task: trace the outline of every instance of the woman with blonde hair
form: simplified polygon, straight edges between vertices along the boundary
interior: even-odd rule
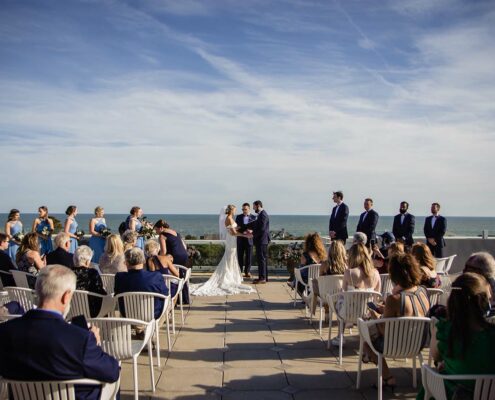
[[[338,240],[331,242],[329,250],[328,257],[321,265],[320,270],[320,275],[343,275],[346,269],[348,268],[347,263],[347,255],[345,247],[342,241]]]
[[[379,272],[374,268],[369,251],[364,244],[355,244],[349,249],[348,260],[349,269],[344,272],[343,289],[345,291],[351,289],[371,289],[380,293],[381,287],[381,282]]]
[[[115,234],[110,234],[106,240],[104,251],[100,259],[99,267],[102,273],[109,274],[115,274],[118,272],[126,272],[127,268],[125,264],[124,250],[124,246],[122,241],[119,235]]]
[[[34,232],[30,232],[24,236],[16,254],[16,261],[18,269],[21,271],[27,272],[33,275],[37,275],[42,268],[46,266],[46,262],[44,257],[40,256],[39,248],[38,235]]]
[[[426,244],[421,242],[416,242],[412,247],[411,253],[418,263],[420,267],[422,273],[421,284],[422,285],[428,288],[441,288],[441,280],[435,269],[436,265],[436,262],[429,248]]]

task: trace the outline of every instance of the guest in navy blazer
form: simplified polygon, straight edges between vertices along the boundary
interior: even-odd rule
[[[115,275],[115,282],[114,291],[116,295],[121,293],[134,292],[150,292],[164,295],[168,295],[169,293],[162,275],[159,271],[149,271],[144,268],[145,259],[143,251],[139,248],[135,247],[125,251],[125,261],[129,272],[120,272]],[[155,299],[154,304],[154,316],[158,319],[162,313],[164,304],[164,300],[160,299]],[[119,307],[121,312],[125,317],[125,311],[122,299],[119,299]]]
[[[47,254],[46,259],[47,265],[58,264],[63,265],[69,268],[74,268],[73,254],[69,252],[70,248],[71,240],[70,236],[66,232],[61,232],[56,235],[55,239],[55,243],[56,249],[52,251]]]
[[[253,240],[251,237],[237,236],[237,252],[238,262],[242,272],[244,266],[244,276],[247,278],[251,277],[250,271],[251,267],[252,250],[253,246]],[[244,232],[247,228],[248,224],[256,219],[255,215],[250,214],[250,204],[245,202],[242,206],[243,213],[236,216],[235,222],[237,223],[240,232]]]
[[[253,230],[253,241],[256,248],[256,252],[259,274],[259,278],[252,282],[256,284],[258,283],[263,284],[268,281],[268,270],[267,266],[268,252],[268,245],[270,241],[269,226],[269,216],[263,208],[263,204],[260,200],[256,200],[253,204],[253,208],[258,215],[257,219],[247,225],[247,228]]]
[[[403,242],[406,246],[412,246],[414,242],[413,237],[414,232],[415,228],[415,216],[409,213],[408,212],[409,203],[403,200],[400,204],[399,213],[394,218],[392,232],[395,237],[397,241]]]
[[[376,241],[376,234],[375,230],[378,222],[379,216],[377,212],[372,209],[373,205],[373,201],[370,197],[364,200],[364,205],[365,211],[360,216],[358,224],[355,232],[361,232],[366,234],[367,238],[366,245],[370,245],[371,241]]]
[[[36,291],[39,301],[38,308],[29,311],[22,317],[0,324],[0,375],[8,379],[25,380],[66,380],[87,378],[107,382],[117,382],[121,370],[117,360],[103,351],[100,346],[99,332],[97,328],[86,329],[66,323],[63,316],[68,310],[72,296],[76,286],[76,277],[70,269],[60,265],[52,265],[43,268],[37,278]],[[99,386],[76,386],[76,399],[99,399],[101,390]]]
[[[8,237],[5,233],[0,233],[0,271],[8,272],[13,269],[17,271],[17,267],[13,264],[12,260],[7,252],[9,245]],[[9,275],[0,274],[0,279],[4,287],[11,286],[16,286],[13,277]]]
[[[444,247],[446,246],[444,238],[445,232],[446,234],[447,224],[446,219],[442,216],[439,215],[440,205],[437,203],[433,203],[431,206],[432,215],[425,219],[424,230],[424,234],[427,240],[427,244],[431,251],[433,255],[437,258],[442,258],[444,255]]]
[[[341,190],[333,193],[332,199],[337,204],[333,208],[329,223],[329,235],[332,240],[341,240],[345,244],[348,237],[347,222],[349,213],[349,209],[347,205],[343,201],[344,196]]]

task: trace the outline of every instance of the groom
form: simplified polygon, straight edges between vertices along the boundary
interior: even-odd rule
[[[251,277],[250,271],[251,267],[251,262],[253,243],[253,239],[241,236],[237,236],[237,252],[238,262],[242,272],[244,266],[244,277],[249,278]],[[250,213],[250,204],[245,202],[242,206],[242,214],[237,215],[235,220],[240,229],[241,233],[246,230],[246,225],[256,219],[254,215]]]
[[[268,245],[270,241],[269,228],[269,219],[268,215],[264,209],[261,200],[256,200],[253,204],[254,211],[258,214],[257,219],[247,224],[247,228],[253,231],[253,240],[256,250],[257,262],[258,264],[259,278],[253,281],[254,284],[265,284],[268,279],[268,270],[267,266],[268,250]]]

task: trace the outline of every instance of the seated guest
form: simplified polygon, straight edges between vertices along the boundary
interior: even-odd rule
[[[144,245],[145,249],[145,253],[147,257],[145,265],[146,270],[158,272],[161,274],[172,275],[179,278],[179,273],[174,265],[172,261],[172,257],[168,255],[159,255],[160,249],[160,245],[156,241],[152,240],[148,240]],[[170,289],[171,293],[171,296],[174,297],[177,291],[177,284],[172,282],[171,283]]]
[[[112,234],[107,237],[104,252],[100,259],[99,266],[101,273],[108,274],[115,274],[118,272],[123,272],[127,271],[125,264],[124,250],[124,246],[122,241],[119,235],[115,234]]]
[[[71,242],[71,238],[66,232],[61,232],[56,235],[54,242],[55,242],[55,250],[47,254],[46,259],[47,265],[57,264],[59,265],[63,265],[69,268],[74,268],[73,258],[73,254],[69,253]]]
[[[416,260],[411,254],[399,253],[389,259],[389,273],[391,280],[396,286],[396,291],[386,298],[385,305],[378,305],[378,312],[370,309],[370,314],[373,319],[384,318],[407,317],[425,317],[430,307],[427,292],[422,286],[419,286],[421,277],[421,270]],[[383,359],[383,383],[384,387],[390,387],[394,388],[396,383],[395,378],[391,373],[385,359]],[[383,351],[384,340],[383,335],[383,324],[377,324],[377,335],[373,340],[373,344],[376,350]],[[365,343],[363,358],[364,363],[371,361],[376,364],[378,359],[376,355]]]
[[[419,265],[422,271],[421,285],[430,288],[441,288],[441,278],[437,273],[435,269],[436,265],[436,261],[432,254],[430,249],[426,244],[421,242],[416,242],[412,247],[411,253],[415,258]]]
[[[122,236],[122,238],[124,246],[124,252],[136,246],[139,234],[137,232],[130,230],[126,230]]]
[[[2,317],[4,317],[12,315],[24,315],[25,311],[21,304],[16,301],[11,301],[1,306],[0,307],[0,322],[2,319]]]
[[[118,360],[103,352],[100,346],[99,332],[97,328],[86,329],[66,323],[63,316],[68,312],[72,295],[76,287],[76,277],[70,269],[59,265],[51,265],[41,270],[36,281],[36,292],[38,300],[38,308],[29,311],[22,317],[0,324],[0,376],[8,379],[21,380],[66,380],[87,378],[107,382],[117,382],[120,373]],[[99,386],[76,386],[76,399],[99,399],[101,391]]]
[[[93,252],[90,247],[83,245],[76,248],[73,258],[74,260],[74,266],[73,271],[76,275],[77,279],[76,288],[78,290],[82,290],[103,295],[107,294],[104,288],[101,277],[97,270],[91,267],[91,261],[93,256]],[[89,298],[90,313],[91,317],[96,317],[101,309],[102,298],[91,296]]]
[[[485,319],[490,309],[491,293],[488,283],[479,274],[467,272],[458,277],[453,283],[447,306],[447,318],[439,320],[432,331],[430,347],[432,356],[442,374],[448,375],[495,374],[495,326],[488,323]],[[473,398],[474,381],[464,381],[460,382],[444,381],[449,399],[454,398]],[[423,389],[418,395],[418,399],[424,399]]]
[[[321,264],[320,271],[320,275],[343,275],[347,268],[347,255],[345,247],[342,241],[338,240],[331,242],[328,254],[328,258]]]
[[[13,269],[16,270],[17,268],[13,263],[7,251],[9,247],[9,242],[8,237],[5,233],[0,233],[0,271],[8,272]],[[0,278],[2,283],[4,287],[11,286],[15,286],[15,282],[12,276],[0,274]]]
[[[483,276],[488,282],[490,286],[491,290],[492,298],[493,303],[495,300],[495,259],[490,253],[486,252],[476,252],[471,255],[466,262],[463,272],[471,272],[479,274]]]
[[[381,281],[379,273],[374,267],[372,263],[370,253],[364,244],[360,243],[351,246],[348,255],[348,261],[349,269],[345,270],[343,282],[343,291],[356,289],[363,290],[372,290],[380,292],[381,288]]]
[[[389,232],[385,232],[385,233],[381,235],[382,239],[382,245],[380,249],[376,243],[372,246],[372,257],[375,268],[379,271],[380,274],[384,274],[388,273],[388,261],[395,253],[404,253],[404,244],[401,242],[396,242],[393,234]]]
[[[45,257],[40,255],[40,251],[38,239],[37,234],[32,232],[26,234],[23,238],[19,247],[16,254],[16,263],[19,270],[29,273],[36,276],[42,268],[46,266]],[[33,283],[33,288],[34,286],[34,280]]]
[[[315,264],[319,264],[327,258],[327,254],[319,233],[311,233],[306,236],[304,244],[303,253],[300,259],[300,264],[299,268]],[[306,284],[308,281],[308,269],[303,269],[301,272],[301,277]],[[300,294],[304,292],[304,286],[299,282],[297,289]]]
[[[135,247],[125,251],[125,259],[128,272],[120,272],[115,275],[115,282],[114,291],[115,295],[128,292],[147,292],[158,293],[164,295],[168,295],[169,293],[164,281],[162,275],[157,273],[148,271],[144,269],[145,258],[142,250]],[[155,318],[159,318],[163,309],[164,301],[160,299],[155,299],[154,305],[155,313]],[[125,316],[125,310],[123,306],[123,302],[119,300],[119,306],[121,313]]]
[[[356,232],[353,236],[353,244],[366,244],[367,240],[367,237],[365,233],[361,232]]]

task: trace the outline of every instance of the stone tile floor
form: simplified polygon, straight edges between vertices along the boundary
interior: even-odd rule
[[[319,336],[317,323],[309,324],[301,304],[294,308],[291,298],[292,293],[283,276],[273,278],[268,284],[256,286],[256,294],[215,297],[193,297],[191,308],[185,307],[185,323],[183,327],[177,317],[177,334],[171,338],[174,342],[171,354],[166,349],[166,337],[161,329],[161,368],[155,368],[156,391],[151,393],[148,359],[146,352],[139,357],[139,377],[140,399],[237,399],[297,400],[330,399],[377,399],[377,391],[371,387],[377,378],[376,368],[371,364],[364,365],[361,389],[355,390],[359,341],[356,328],[350,336],[347,330],[343,364],[339,367],[337,357],[338,349],[326,350],[327,326],[323,332],[323,337]],[[414,399],[417,391],[412,386],[412,361],[398,360],[390,363],[398,384],[394,392],[384,389],[384,399]],[[125,362],[122,367],[121,399],[131,399],[133,394],[132,365]],[[206,275],[195,275],[193,281],[206,280]],[[418,368],[418,384],[421,373]],[[334,332],[338,331],[334,322]]]

